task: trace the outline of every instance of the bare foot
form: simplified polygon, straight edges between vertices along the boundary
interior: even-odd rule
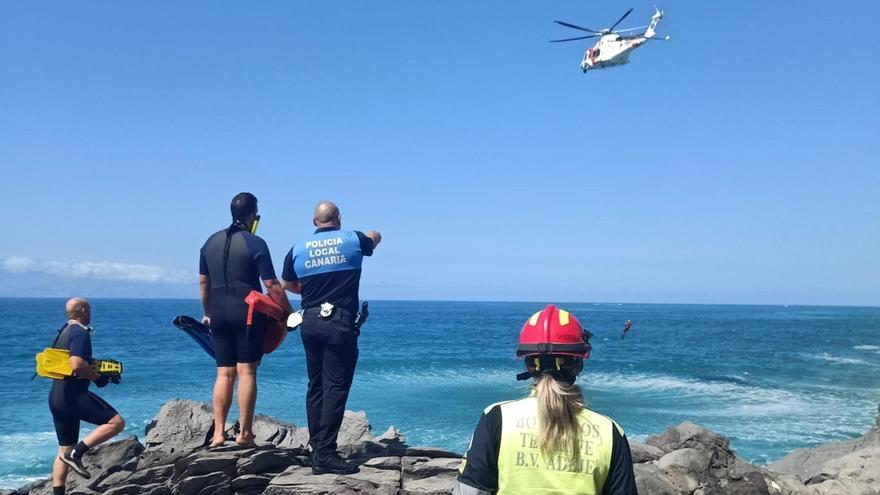
[[[235,441],[238,445],[247,446],[251,446],[255,445],[255,441],[253,433],[247,434],[243,432],[236,437]]]
[[[209,445],[209,449],[210,448],[218,447],[224,445],[226,441],[226,437],[214,437]]]

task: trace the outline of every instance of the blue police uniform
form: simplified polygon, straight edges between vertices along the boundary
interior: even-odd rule
[[[358,295],[363,257],[372,255],[374,247],[373,241],[361,232],[322,227],[306,240],[296,243],[285,258],[282,278],[289,282],[299,281],[301,285],[303,320],[300,332],[304,347],[309,378],[307,397],[307,411],[312,451],[317,454],[330,454],[336,452],[338,432],[341,424],[359,353],[357,342],[358,332],[354,324],[359,302]]]

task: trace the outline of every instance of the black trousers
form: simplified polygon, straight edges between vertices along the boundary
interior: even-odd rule
[[[337,451],[337,438],[342,421],[359,353],[357,343],[358,333],[354,326],[352,316],[337,310],[330,319],[323,319],[315,312],[306,310],[300,331],[305,353],[309,380],[306,404],[310,437],[310,445],[314,453],[328,454]]]

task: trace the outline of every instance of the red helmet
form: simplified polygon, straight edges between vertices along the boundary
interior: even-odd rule
[[[589,331],[584,330],[575,317],[567,311],[559,309],[553,305],[548,305],[545,309],[532,315],[521,330],[517,352],[517,357],[523,357],[539,355],[564,355],[589,359],[591,347],[588,340],[592,336]]]

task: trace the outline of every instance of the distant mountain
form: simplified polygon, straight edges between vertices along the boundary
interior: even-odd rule
[[[140,298],[199,298],[198,283],[140,282],[56,276],[40,273],[18,273],[0,272],[0,297],[70,297],[74,296],[93,297]]]

